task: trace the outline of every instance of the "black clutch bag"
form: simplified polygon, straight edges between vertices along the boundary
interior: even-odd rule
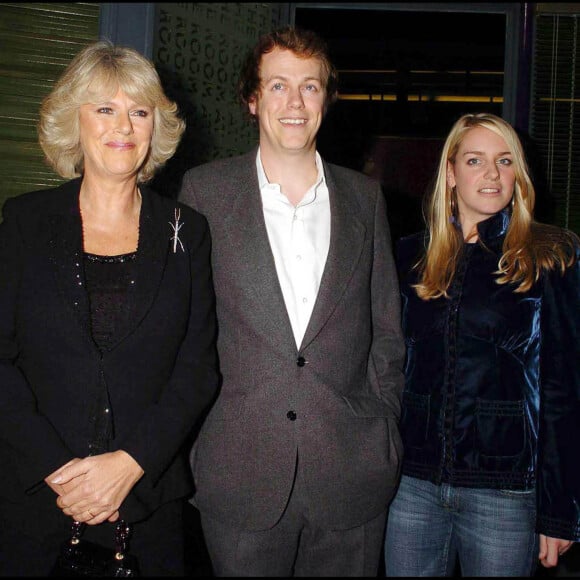
[[[71,536],[67,541],[62,544],[60,553],[50,576],[67,577],[140,577],[138,562],[135,556],[128,554],[128,543],[131,530],[131,526],[121,519],[116,525],[114,537],[114,548],[100,545],[86,540],[81,537],[86,525],[75,521],[72,525]]]

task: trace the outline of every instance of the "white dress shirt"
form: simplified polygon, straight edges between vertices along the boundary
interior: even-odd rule
[[[297,346],[299,349],[315,303],[330,244],[330,211],[329,196],[320,155],[316,151],[316,165],[319,173],[316,182],[306,193],[297,206],[293,205],[281,191],[279,184],[269,183],[264,170],[258,149],[256,161],[265,222],[280,284]]]

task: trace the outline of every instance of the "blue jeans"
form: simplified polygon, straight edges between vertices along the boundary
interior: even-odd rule
[[[386,576],[415,576],[432,577],[453,576],[458,556],[462,576],[533,576],[537,565],[538,537],[535,532],[536,510],[536,491],[515,491],[458,487],[447,484],[437,485],[415,478],[403,476],[398,491],[389,509],[385,545],[385,564]]]

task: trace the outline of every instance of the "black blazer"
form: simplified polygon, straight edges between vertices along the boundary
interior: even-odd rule
[[[88,296],[84,287],[82,229],[78,199],[81,180],[77,179],[56,188],[22,195],[5,202],[0,230],[0,462],[3,474],[0,480],[0,514],[59,511],[54,505],[55,495],[42,479],[72,458],[88,456],[89,416],[92,401],[102,379],[106,380],[114,416],[115,436],[112,449],[125,449],[146,472],[122,506],[121,514],[133,522],[145,517],[162,503],[191,494],[193,484],[182,446],[217,390],[217,361],[215,342],[214,294],[210,266],[210,237],[206,219],[194,210],[142,187],[139,245],[134,283],[130,291],[136,314],[116,343],[102,355],[91,338]],[[179,241],[173,238],[177,209],[180,213]]]

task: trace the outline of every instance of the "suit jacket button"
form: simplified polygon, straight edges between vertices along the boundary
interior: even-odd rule
[[[294,421],[296,420],[297,416],[295,412],[293,411],[288,411],[287,415],[286,415],[289,420]]]
[[[299,367],[303,367],[305,365],[306,361],[304,357],[300,356],[297,360],[297,364]]]

